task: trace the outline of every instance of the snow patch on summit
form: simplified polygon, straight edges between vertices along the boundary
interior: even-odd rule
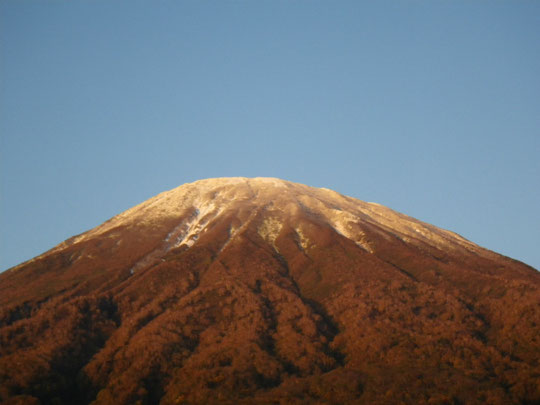
[[[354,242],[360,247],[370,253],[375,253],[365,233],[359,227],[360,219],[351,213],[337,210],[330,210],[334,212],[334,214],[328,218],[335,231]]]
[[[276,218],[271,217],[264,220],[262,224],[258,228],[258,232],[260,236],[275,247],[275,241],[280,232],[282,227],[282,223]]]
[[[188,218],[187,220],[182,222],[178,225],[166,236],[165,241],[167,245],[167,250],[169,250],[180,246],[192,228],[197,219],[199,212],[198,210],[195,210],[193,215]]]
[[[306,235],[304,231],[300,225],[299,227],[295,228],[295,232],[297,233],[299,239],[300,245],[305,252],[308,249],[312,246],[312,244],[310,240]]]
[[[184,222],[178,226],[167,236],[166,240],[167,242],[171,241],[170,249],[184,245],[191,247],[197,240],[208,224],[216,218],[223,210],[223,208],[218,208],[213,201],[206,201],[202,203],[198,202],[193,215],[191,216]]]
[[[211,201],[207,201],[203,202],[197,201],[196,207],[192,207],[192,214],[187,216],[167,234],[161,246],[147,254],[134,264],[130,270],[132,275],[139,270],[152,264],[159,261],[165,253],[173,249],[184,245],[190,247],[198,240],[201,233],[205,230],[206,226],[218,216],[223,210],[223,208],[219,208]]]

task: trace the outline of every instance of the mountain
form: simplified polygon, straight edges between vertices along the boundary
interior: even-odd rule
[[[270,178],[222,178],[197,181],[161,194],[137,206],[27,262],[0,273],[0,400],[5,404],[483,404],[540,404],[540,272],[524,264],[485,249],[457,235],[373,203],[367,203],[330,191]]]

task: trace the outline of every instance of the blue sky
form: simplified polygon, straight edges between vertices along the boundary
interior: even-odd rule
[[[0,5],[0,270],[16,265],[158,193],[197,179],[230,176],[270,176],[334,190],[367,201],[373,201],[457,233],[481,245],[540,268],[540,2],[534,1],[279,1],[57,1],[1,0]]]

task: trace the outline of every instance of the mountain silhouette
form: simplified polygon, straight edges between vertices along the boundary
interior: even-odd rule
[[[46,253],[0,274],[0,402],[7,404],[499,404],[540,404],[540,273],[529,266],[483,248],[450,231],[444,230],[374,203],[368,203],[331,191],[271,178],[222,178],[197,181],[161,194],[118,215],[94,229],[67,240]]]

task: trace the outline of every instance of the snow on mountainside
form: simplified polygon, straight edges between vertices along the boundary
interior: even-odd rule
[[[272,231],[263,227],[260,232],[271,233],[267,235],[275,239],[283,222],[292,220],[300,212],[317,218],[341,235],[351,240],[367,251],[373,254],[373,247],[361,224],[368,224],[377,227],[381,233],[395,236],[404,242],[419,245],[425,244],[441,250],[449,250],[461,252],[471,252],[489,257],[493,253],[480,247],[457,234],[434,226],[397,212],[376,203],[367,203],[324,188],[319,189],[274,178],[246,178],[239,177],[200,180],[160,194],[116,216],[102,225],[91,230],[60,245],[46,254],[61,250],[68,245],[76,244],[104,234],[116,228],[124,226],[133,227],[154,224],[165,221],[177,221],[165,238],[168,249],[184,245],[190,248],[203,232],[224,213],[233,211],[244,205],[253,206],[253,219],[257,210],[272,211]],[[305,246],[310,242],[302,234],[301,225],[296,225],[296,231]],[[241,229],[231,229],[229,243]]]

